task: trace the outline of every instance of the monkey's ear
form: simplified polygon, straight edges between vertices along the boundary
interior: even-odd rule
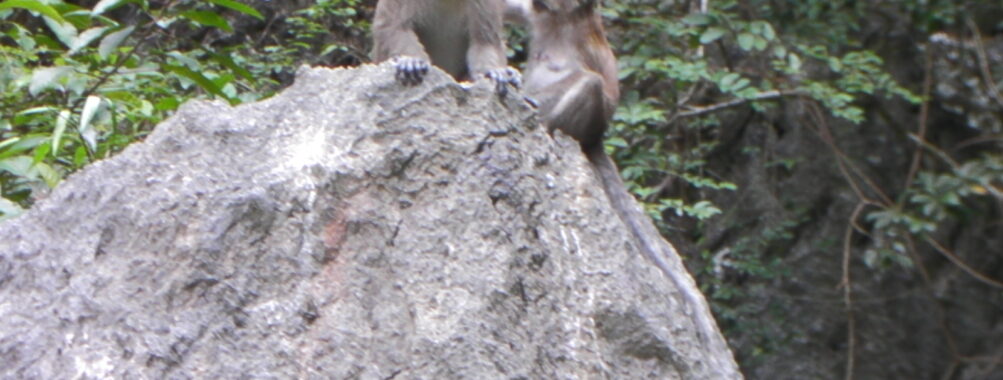
[[[542,12],[551,10],[550,6],[546,0],[533,0],[532,3],[533,10],[538,12]]]

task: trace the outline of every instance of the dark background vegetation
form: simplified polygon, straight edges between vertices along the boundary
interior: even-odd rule
[[[604,2],[602,10],[609,37],[620,61],[623,98],[607,142],[631,188],[682,255],[704,291],[747,377],[761,379],[1003,379],[1003,225],[1000,218],[1003,192],[1003,2],[955,0],[856,1],[852,0],[624,0]],[[369,28],[375,0],[253,1],[127,0],[77,1],[5,0],[0,11],[0,218],[16,217],[74,171],[138,141],[188,98],[213,98],[236,104],[263,99],[290,84],[299,65],[353,66],[368,62]],[[510,31],[510,58],[518,67],[525,59],[524,31]]]

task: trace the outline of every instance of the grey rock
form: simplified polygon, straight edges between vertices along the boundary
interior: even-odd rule
[[[233,108],[220,102],[189,102],[142,142],[73,175],[30,211],[0,226],[0,377],[10,379],[129,378],[508,379],[721,379],[742,377],[716,328],[708,343],[695,330],[692,313],[707,313],[706,306],[688,307],[681,292],[696,292],[696,288],[679,289],[637,252],[573,140],[550,136],[537,124],[533,111],[514,92],[500,99],[485,85],[460,85],[435,69],[421,86],[403,87],[394,82],[390,66],[343,69],[302,68],[294,85],[274,98]]]

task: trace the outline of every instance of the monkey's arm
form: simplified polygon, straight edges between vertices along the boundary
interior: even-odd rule
[[[505,5],[502,0],[469,0],[467,11],[467,16],[470,44],[466,56],[468,68],[472,80],[476,80],[481,77],[487,77],[493,81],[499,94],[507,93],[507,85],[520,86],[521,77],[518,71],[508,66],[505,51],[505,46],[502,38],[503,18],[505,11]]]
[[[395,0],[383,0],[378,2],[372,28],[374,41],[373,57],[376,62],[382,62],[393,58],[398,80],[406,84],[419,84],[428,71],[430,59],[413,26],[415,14],[413,7],[405,1]]]

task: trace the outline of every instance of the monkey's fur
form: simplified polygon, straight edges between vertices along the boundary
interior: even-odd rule
[[[507,0],[507,19],[528,22],[530,29],[530,55],[525,73],[525,93],[539,104],[539,112],[549,131],[559,129],[577,140],[601,181],[604,191],[614,210],[630,232],[642,252],[670,279],[685,298],[695,320],[699,335],[709,344],[713,344],[711,338],[716,332],[713,321],[709,319],[709,309],[700,297],[683,284],[685,274],[673,273],[665,259],[677,255],[674,248],[663,239],[648,217],[640,211],[631,195],[627,192],[614,162],[604,151],[602,140],[619,100],[619,88],[616,59],[608,44],[599,14],[596,9],[598,0]]]
[[[449,73],[457,80],[475,80],[486,77],[493,81],[499,93],[504,94],[508,84],[519,86],[519,73],[507,66],[504,43],[501,35],[505,8],[504,0],[378,0],[372,28],[374,38],[373,59],[378,62],[394,59],[397,79],[404,84],[419,84],[427,72],[430,63]]]

